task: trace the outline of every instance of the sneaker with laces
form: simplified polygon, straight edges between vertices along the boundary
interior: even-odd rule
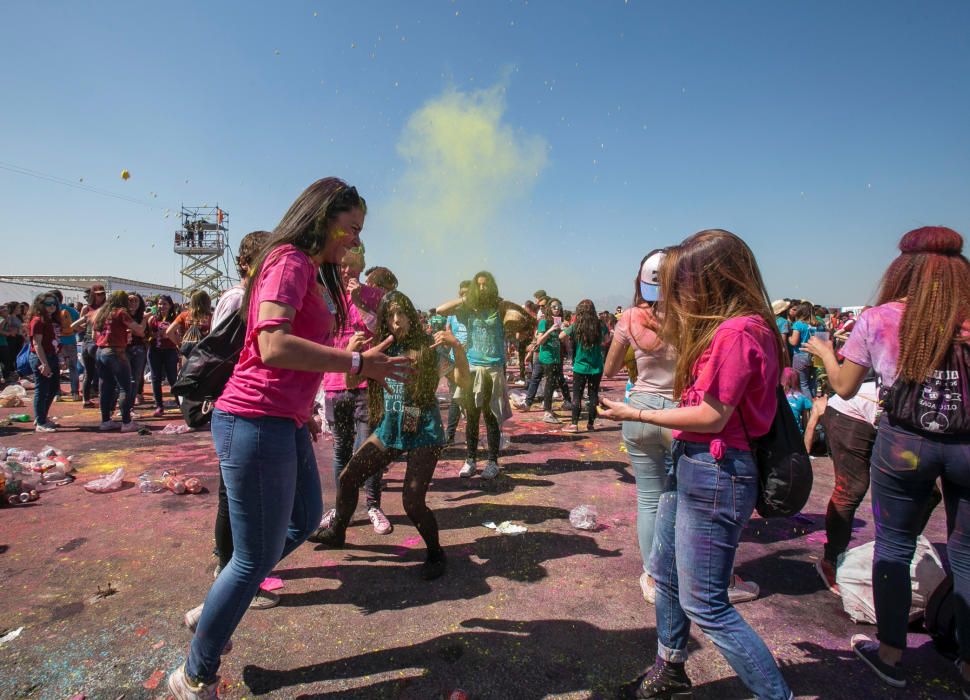
[[[324,529],[329,528],[334,521],[336,517],[336,510],[332,508],[326,512],[322,518],[318,528]]]
[[[202,604],[185,613],[183,620],[186,627],[194,634],[203,610],[204,604]],[[231,638],[226,644],[222,653],[224,655],[230,653],[233,646]]]
[[[49,422],[45,424],[35,424],[35,432],[40,433],[47,433],[56,432],[57,428]]]
[[[109,431],[117,430],[121,428],[122,424],[116,421],[108,420],[109,421],[104,421],[99,425],[99,430],[104,432]]]
[[[141,428],[138,424],[133,421],[127,422],[129,423],[124,423],[121,427],[121,432],[124,433],[136,432]]]
[[[394,530],[393,526],[379,507],[372,507],[367,510],[368,517],[376,534],[381,535],[390,534]]]
[[[578,433],[579,431],[578,425],[574,423],[571,423],[563,428],[563,432],[572,433]]]
[[[760,588],[758,584],[752,581],[745,581],[735,574],[728,588],[729,601],[733,605],[751,601],[757,599],[760,593]]]
[[[881,680],[896,688],[906,688],[906,681],[902,672],[900,664],[890,665],[881,660],[878,653],[879,643],[862,634],[856,634],[851,639],[851,645],[854,653],[870,667]]]
[[[646,572],[643,572],[640,577],[639,582],[644,600],[651,605],[655,605],[656,597],[656,590],[655,583],[651,576]]]
[[[219,682],[218,676],[212,683],[193,682],[187,675],[183,664],[168,677],[168,688],[176,700],[218,700],[217,690]]]
[[[250,609],[261,610],[269,609],[277,606],[280,601],[280,596],[274,592],[265,590],[260,587],[249,606]]]
[[[480,477],[484,480],[491,480],[497,477],[500,472],[500,467],[496,460],[488,460],[485,467]]]
[[[653,666],[644,674],[634,681],[630,696],[639,699],[673,700],[690,700],[692,696],[692,684],[686,673],[683,663],[672,663],[657,657]]]
[[[463,478],[467,478],[472,477],[476,473],[477,469],[476,461],[472,459],[467,459],[459,472],[459,476]]]
[[[836,596],[840,596],[840,591],[837,582],[837,574],[836,565],[826,559],[822,558],[816,562],[815,567],[824,584],[828,590]]]
[[[553,413],[549,411],[545,412],[542,420],[546,423],[551,424],[560,424],[561,422],[557,416]]]

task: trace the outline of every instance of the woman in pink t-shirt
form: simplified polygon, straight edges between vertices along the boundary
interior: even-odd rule
[[[235,552],[210,589],[204,604],[186,613],[185,623],[195,632],[186,663],[169,677],[169,689],[178,699],[214,697],[220,657],[263,580],[279,561],[299,546],[318,525],[322,514],[321,486],[311,442],[320,429],[311,419],[313,402],[324,371],[355,374],[381,382],[388,379],[405,380],[411,375],[408,358],[388,358],[383,352],[394,339],[390,338],[364,353],[335,349],[328,344],[348,316],[338,265],[346,250],[359,245],[367,206],[356,190],[335,177],[316,181],[302,193],[276,227],[272,241],[257,261],[239,313],[246,315],[248,333],[234,372],[213,410],[211,429],[229,504]]]
[[[649,409],[604,399],[604,417],[626,421],[638,421],[674,430],[674,467],[659,502],[650,569],[656,583],[658,649],[655,664],[637,682],[638,697],[666,697],[690,691],[691,683],[685,671],[690,626],[693,621],[715,644],[750,691],[763,700],[788,700],[792,696],[767,646],[731,605],[728,592],[740,535],[752,513],[758,493],[758,471],[748,440],[766,434],[778,408],[776,394],[784,349],[754,255],[740,238],[724,230],[705,230],[668,249],[659,269],[661,336],[677,350],[673,396],[680,399],[680,408]]]
[[[852,636],[851,648],[886,684],[901,688],[907,684],[901,661],[906,645],[912,594],[910,570],[917,542],[933,504],[935,485],[941,479],[948,524],[947,550],[954,580],[955,612],[963,697],[970,697],[970,543],[970,431],[966,430],[970,399],[970,264],[963,254],[963,237],[946,227],[924,227],[905,233],[899,244],[900,255],[890,264],[882,280],[877,305],[861,313],[842,353],[846,361],[840,366],[830,342],[812,338],[804,349],[823,360],[832,388],[845,400],[857,394],[870,369],[878,376],[882,414],[879,420],[869,469],[875,536],[872,576],[878,642],[860,634]],[[913,402],[892,401],[892,395],[909,395]]]

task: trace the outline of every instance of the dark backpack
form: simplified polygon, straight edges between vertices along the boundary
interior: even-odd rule
[[[928,600],[924,616],[924,625],[934,644],[939,653],[948,658],[953,659],[957,658],[959,648],[956,637],[955,604],[954,588],[952,575],[948,575],[931,595]]]
[[[954,343],[947,353],[941,366],[922,382],[907,380],[900,377],[890,386],[880,386],[880,401],[891,425],[922,433],[956,435],[970,435],[970,343]]]
[[[756,508],[762,518],[787,517],[797,514],[807,503],[813,484],[813,474],[810,459],[805,449],[803,437],[790,408],[783,388],[779,384],[776,388],[776,406],[775,415],[768,432],[763,436],[751,439],[744,424],[743,415],[739,414],[759,471],[759,491]]]
[[[231,376],[243,346],[246,330],[245,324],[238,313],[233,313],[224,320],[205,337],[197,343],[183,363],[178,379],[172,389],[173,395],[196,402],[214,402],[222,392]]]

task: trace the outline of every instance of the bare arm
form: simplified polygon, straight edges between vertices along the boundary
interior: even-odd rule
[[[800,339],[800,331],[796,330],[792,330],[789,336],[788,341],[789,345],[793,347],[798,348],[801,342]]]
[[[604,376],[608,379],[613,378],[625,364],[625,358],[629,345],[620,341],[615,333],[606,358],[604,368]]]
[[[446,302],[437,306],[436,309],[439,315],[447,316],[452,315],[464,304],[463,300],[461,298]]]
[[[618,421],[628,421],[649,423],[671,429],[702,433],[718,433],[722,431],[736,408],[705,395],[702,403],[696,406],[656,410],[652,409],[638,410],[623,402],[600,399],[604,409],[598,414],[605,418]]]
[[[844,399],[850,399],[856,394],[861,386],[869,369],[846,359],[840,366],[834,351],[831,341],[823,341],[814,336],[801,348],[807,352],[822,359],[828,376],[829,383],[838,395]]]
[[[814,438],[817,425],[827,406],[827,398],[823,396],[814,400],[811,411],[806,411],[806,419],[804,435],[804,441],[806,452],[810,453]]]

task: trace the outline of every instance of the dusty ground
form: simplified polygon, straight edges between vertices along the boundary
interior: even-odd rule
[[[517,415],[510,427],[511,448],[503,454],[504,473],[494,483],[458,479],[462,453],[451,449],[440,463],[429,495],[450,560],[447,577],[427,584],[416,577],[424,548],[400,508],[401,464],[388,473],[384,506],[396,529],[390,536],[377,536],[361,516],[349,533],[347,549],[333,552],[305,545],[276,570],[285,583],[279,608],[248,613],[234,637],[235,648],[222,665],[222,698],[445,698],[460,688],[472,699],[607,698],[651,661],[655,649],[654,612],[640,597],[633,480],[617,427],[610,424],[592,434],[569,435],[549,429],[535,412]],[[63,402],[52,411],[66,428],[51,436],[36,435],[23,426],[0,428],[0,445],[33,448],[51,444],[75,455],[79,482],[48,491],[33,505],[0,508],[0,631],[25,627],[20,637],[0,647],[0,697],[7,698],[166,698],[164,675],[182,661],[190,636],[181,623],[182,613],[202,600],[213,575],[212,528],[216,505],[216,466],[209,433],[163,436],[160,431],[175,415],[143,421],[154,430],[151,436],[97,433],[98,411]],[[824,539],[823,513],[832,485],[831,464],[820,458],[807,522],[752,520],[739,551],[739,573],[761,583],[762,598],[739,609],[767,641],[798,697],[859,698],[957,697],[955,670],[914,627],[906,659],[911,687],[897,692],[882,686],[847,650],[850,635],[874,629],[851,624],[836,597],[824,590],[813,569]],[[724,700],[748,696],[718,652],[700,635],[695,635],[689,667],[697,698]],[[134,486],[137,473],[170,467],[200,476],[209,490],[200,495],[143,494]],[[126,489],[106,496],[87,493],[81,484],[120,465],[127,469]],[[597,506],[601,528],[593,533],[571,528],[568,510],[585,502]],[[329,443],[322,441],[317,454],[328,502],[333,501]],[[481,525],[487,521],[524,523],[529,532],[516,536],[499,535]],[[872,539],[869,501],[858,513],[856,543]],[[937,512],[927,533],[934,542],[943,542],[943,516]],[[117,593],[98,598],[109,585]]]

